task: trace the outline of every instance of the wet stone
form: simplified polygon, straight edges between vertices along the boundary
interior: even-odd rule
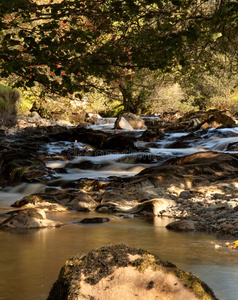
[[[84,219],[80,221],[80,223],[84,224],[88,224],[103,223],[108,222],[111,220],[108,218],[94,217],[96,218],[84,218]]]

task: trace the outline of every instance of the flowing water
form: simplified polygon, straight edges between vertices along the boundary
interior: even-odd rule
[[[219,238],[215,235],[195,232],[191,233],[179,233],[166,230],[165,225],[172,220],[157,218],[148,219],[132,218],[114,219],[107,223],[88,225],[74,223],[58,228],[45,229],[14,233],[0,231],[0,299],[9,300],[41,300],[46,299],[50,289],[57,277],[61,267],[69,257],[87,252],[91,249],[113,243],[126,243],[132,246],[140,247],[155,253],[163,259],[171,261],[180,268],[191,272],[198,276],[210,286],[220,300],[238,300],[238,251],[229,250],[226,246],[227,241],[224,236]],[[187,134],[169,134],[164,140],[153,144],[148,143],[150,152],[133,154],[109,154],[96,157],[88,156],[74,158],[69,167],[64,161],[54,161],[47,163],[50,168],[66,168],[66,174],[61,174],[62,178],[52,181],[50,185],[59,186],[63,180],[69,181],[81,178],[106,178],[110,176],[131,176],[152,165],[158,165],[169,158],[186,155],[200,151],[211,150],[225,151],[228,144],[238,141],[238,136],[229,136],[218,137],[214,135],[200,139],[193,148],[170,149],[167,146],[178,138]],[[11,210],[10,205],[19,199],[34,192],[44,191],[45,186],[41,184],[28,185],[22,184],[13,188],[0,191],[0,220],[3,219],[3,213]],[[66,222],[76,222],[86,217],[93,217],[96,213],[65,212],[61,213],[48,213],[47,218]],[[48,153],[55,154],[60,153],[63,149],[72,147],[69,143],[62,142],[46,145]],[[91,169],[83,169],[79,168],[81,162],[90,162]],[[112,130],[111,124],[101,124],[107,130]],[[233,135],[237,133],[235,129],[229,129]],[[78,143],[77,147],[91,146]],[[219,249],[214,248],[216,244],[221,245]],[[153,158],[148,161],[149,155]]]

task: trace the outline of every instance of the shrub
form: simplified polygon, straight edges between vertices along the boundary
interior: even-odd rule
[[[0,125],[11,126],[9,125],[14,125],[16,122],[16,106],[17,104],[20,100],[20,93],[18,90],[2,84],[0,84]]]

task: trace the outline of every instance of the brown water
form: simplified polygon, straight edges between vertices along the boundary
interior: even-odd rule
[[[68,258],[79,253],[84,253],[94,248],[113,243],[126,243],[130,245],[143,248],[159,255],[162,259],[171,261],[184,270],[188,270],[199,276],[203,280],[214,290],[219,299],[238,300],[238,251],[232,251],[226,248],[223,240],[218,241],[215,236],[202,233],[178,233],[166,230],[164,226],[169,221],[156,218],[151,220],[135,219],[117,219],[103,224],[93,225],[73,224],[59,228],[50,229],[34,230],[24,233],[0,232],[0,299],[9,300],[21,300],[46,299],[50,289],[57,277],[61,267]],[[86,216],[92,216],[92,214],[73,213],[59,213],[48,215],[49,218],[65,220],[77,221]],[[218,243],[224,247],[215,250],[213,242]]]
[[[155,253],[163,259],[171,261],[181,269],[190,271],[198,276],[210,286],[220,300],[238,300],[238,251],[229,250],[225,245],[226,239],[217,240],[216,236],[203,233],[179,233],[168,231],[165,227],[168,221],[156,218],[151,220],[135,219],[117,219],[104,224],[92,225],[74,224],[52,229],[31,230],[27,233],[13,233],[0,231],[0,300],[42,300],[46,299],[50,289],[57,277],[62,266],[69,257],[87,252],[94,248],[113,243],[126,243],[132,246],[140,247]],[[111,169],[96,171],[75,170],[66,176],[71,180],[77,178],[88,177],[93,178],[97,176],[106,177],[110,175],[132,175],[139,171],[135,169],[128,169],[128,165],[116,162],[112,157],[103,156],[86,158],[96,163],[104,159],[111,162]],[[1,214],[7,212],[12,203],[23,197],[23,193],[30,194],[42,189],[41,185],[22,185],[10,193],[0,193],[0,223],[3,218]],[[189,154],[202,150],[196,149],[168,149],[160,147],[150,149],[152,154],[162,154],[166,157]],[[78,221],[84,217],[93,216],[93,214],[69,213],[48,214],[48,218],[67,222]],[[226,145],[218,140],[210,140],[201,146],[207,149],[211,149],[215,146],[219,149],[223,149]],[[63,145],[56,146],[56,151],[61,152]],[[215,249],[215,244],[222,245],[220,249]],[[232,142],[228,138],[225,142]],[[87,159],[84,157],[76,159]]]

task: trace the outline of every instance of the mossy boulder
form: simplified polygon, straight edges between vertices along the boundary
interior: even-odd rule
[[[92,251],[85,255],[73,257],[67,261],[61,270],[58,278],[51,290],[49,295],[48,300],[64,300],[95,299],[111,299],[115,300],[124,299],[169,299],[188,299],[192,300],[199,299],[206,300],[217,299],[210,288],[196,276],[188,272],[184,272],[171,263],[163,261],[155,255],[145,250],[131,247],[124,244],[118,244],[103,247]]]

